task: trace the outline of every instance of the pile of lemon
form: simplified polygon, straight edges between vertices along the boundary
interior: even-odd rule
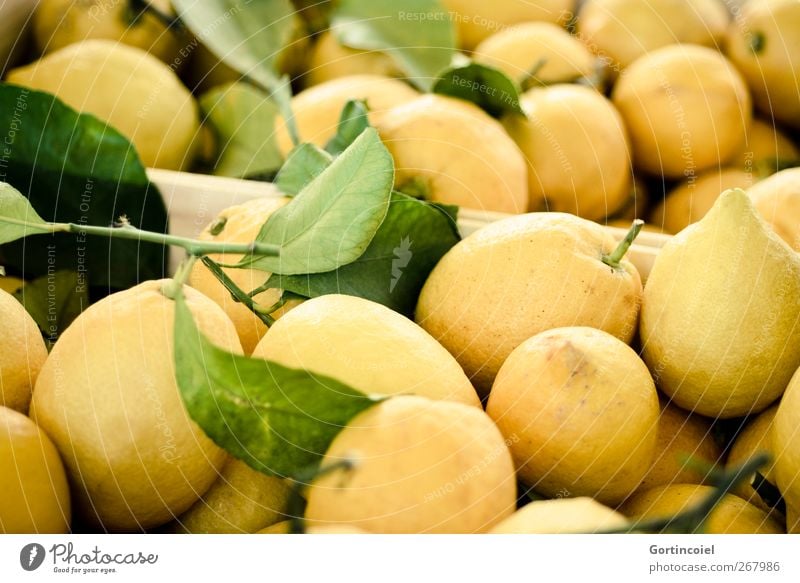
[[[749,483],[725,496],[704,526],[709,532],[800,533],[800,169],[783,169],[800,158],[791,136],[800,124],[800,5],[790,0],[752,0],[727,6],[715,0],[586,0],[575,15],[571,0],[536,2],[445,0],[458,26],[461,49],[474,60],[502,70],[526,89],[520,101],[526,117],[508,113],[498,121],[468,102],[413,90],[387,55],[344,48],[330,32],[311,39],[305,63],[284,63],[306,86],[292,101],[302,139],[322,145],[334,134],[341,109],[349,99],[367,99],[371,119],[396,162],[396,186],[432,200],[515,214],[468,236],[444,256],[424,285],[413,321],[363,298],[331,295],[286,305],[270,329],[227,293],[201,264],[195,267],[185,294],[199,328],[219,347],[333,377],[363,392],[393,396],[354,418],[330,444],[323,465],[347,459],[352,465],[317,478],[303,491],[308,532],[434,533],[439,532],[592,532],[626,528],[634,519],[674,515],[706,496],[716,470],[769,452],[773,463],[761,473],[781,493],[786,512],[767,504]],[[288,532],[290,485],[284,480],[259,474],[217,447],[188,416],[176,386],[172,356],[174,303],[161,292],[162,282],[147,282],[93,304],[68,328],[48,354],[32,321],[8,294],[0,292],[0,532],[64,532],[68,529],[191,532]],[[168,168],[189,168],[202,137],[194,96],[179,79],[165,29],[142,36],[128,28],[76,27],[72,38],[59,28],[83,3],[42,1],[35,28],[43,59],[9,73],[7,81],[53,91],[73,106],[108,120],[131,138],[145,163]],[[614,254],[618,242],[600,224],[646,216],[654,226],[678,234],[663,247],[646,283],[631,262]],[[285,200],[259,200],[224,211],[226,229],[202,238],[246,242]],[[228,270],[242,288],[253,289],[267,278],[263,272]],[[292,145],[280,118],[275,135],[284,155]],[[271,305],[279,293],[270,289],[256,300]],[[723,444],[716,430],[723,426],[735,437]],[[651,191],[658,183],[673,189],[665,196]]]

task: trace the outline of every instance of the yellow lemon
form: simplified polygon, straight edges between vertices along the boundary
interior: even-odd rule
[[[612,504],[621,502],[636,489],[651,465],[656,445],[655,427],[659,416],[658,398],[655,386],[646,366],[629,346],[606,332],[586,327],[568,327],[542,332],[524,342],[511,353],[501,368],[492,387],[486,410],[508,441],[520,478],[539,492],[550,497],[592,496],[602,502]]]
[[[526,505],[491,529],[490,534],[574,534],[600,532],[625,528],[628,523],[626,517],[589,497],[578,497],[536,501]]]
[[[90,40],[65,47],[29,65],[12,70],[7,77],[8,82],[54,94],[68,105],[81,112],[93,114],[119,131],[133,143],[143,164],[148,166],[177,170],[188,168],[193,161],[195,144],[199,126],[197,106],[192,96],[172,70],[156,58],[140,49],[108,40]]]
[[[800,352],[786,348],[800,344],[800,257],[773,233],[760,217],[744,190],[725,190],[705,217],[682,231],[662,247],[651,270],[644,292],[640,323],[642,353],[660,389],[677,405],[687,410],[717,418],[731,418],[756,413],[766,408],[781,395],[800,362]]]
[[[748,193],[760,215],[770,226],[774,232],[796,251],[800,252],[800,168],[790,168],[777,173],[750,187]]]
[[[39,534],[61,534],[69,531],[71,514],[69,489],[64,468],[56,448],[48,437],[31,419],[16,411],[0,406],[0,495],[0,533]]]
[[[478,395],[455,359],[425,331],[409,319],[378,303],[352,296],[332,294],[308,300],[285,315],[272,326],[253,352],[254,357],[262,358],[294,368],[301,368],[334,378],[364,392],[388,395],[415,394],[434,399],[445,399],[479,407]]]
[[[334,525],[323,525],[306,527],[305,534],[368,534],[365,530],[350,525],[342,524]],[[265,528],[257,532],[257,534],[290,534],[291,530],[291,522],[286,520]]]
[[[163,296],[161,289],[166,281],[149,281],[109,296],[86,309],[60,337],[36,381],[30,414],[51,437],[62,456],[74,486],[77,511],[109,531],[132,531],[160,526],[190,507],[212,485],[227,457],[189,418],[176,385],[173,357],[174,302]],[[241,352],[235,328],[219,306],[198,292],[185,287],[186,302],[200,330],[216,345],[231,352]]]
[[[745,82],[730,62],[713,49],[693,45],[671,45],[651,52],[634,61],[621,75],[612,93],[612,100],[621,113],[631,137],[634,163],[638,168],[647,172],[672,178],[688,177],[704,169],[722,165],[737,155],[742,150],[751,116],[751,101]]]
[[[10,294],[14,293],[18,290],[22,288],[25,282],[21,279],[17,277],[9,276],[0,276],[0,289]]]
[[[242,461],[231,459],[222,470],[221,474],[204,495],[190,508],[177,518],[174,530],[178,532],[215,534],[236,533],[252,533],[275,524],[285,518],[290,487],[286,481],[275,477],[268,476],[249,467]]]
[[[645,519],[670,517],[695,507],[708,497],[714,489],[710,486],[683,484],[675,484],[650,489],[636,494],[621,507],[620,511],[630,518]],[[779,523],[760,509],[732,494],[726,494],[709,515],[702,530],[696,531],[711,534],[778,534],[786,532]]]
[[[303,77],[305,85],[315,85],[345,76],[356,75],[377,75],[391,77],[402,77],[402,73],[389,55],[379,51],[366,51],[354,49],[340,44],[335,35],[328,30],[320,34],[311,50],[307,71]]]
[[[731,160],[730,164],[756,175],[760,178],[767,176],[787,167],[800,165],[800,151],[790,138],[776,126],[763,120],[757,118],[752,121],[747,136],[746,144],[739,157]]]
[[[143,49],[168,64],[173,63],[184,43],[177,27],[169,28],[155,16],[146,12],[137,15],[125,0],[42,0],[37,3],[32,22],[34,40],[39,53],[49,53],[75,43],[90,39],[107,39]],[[164,14],[175,15],[170,3],[166,0],[152,0],[151,4]]]
[[[588,0],[582,4],[577,21],[577,35],[594,53],[608,61],[611,69],[618,73],[638,58],[661,47],[678,43],[701,45],[716,48],[724,37],[730,17],[724,3],[717,0],[650,0],[646,2],[639,0]]]
[[[800,530],[800,516],[797,512],[800,507],[800,430],[797,422],[800,411],[800,372],[796,372],[789,384],[772,421],[770,450],[775,459],[773,467],[774,475],[778,487],[786,503],[788,512],[787,516],[790,529],[795,530]]]
[[[748,0],[729,27],[725,45],[726,53],[747,80],[757,106],[769,119],[773,116],[778,120],[800,129],[800,86],[797,81],[800,76],[800,45],[797,41],[800,30],[800,5],[794,0]]]
[[[638,488],[644,490],[663,485],[680,483],[687,484],[700,484],[705,482],[706,474],[703,470],[693,467],[692,463],[704,464],[711,468],[719,462],[722,456],[722,451],[713,438],[710,420],[687,412],[671,404],[664,402],[658,420],[655,453],[651,467]]]
[[[27,414],[33,386],[48,354],[39,328],[20,302],[4,291],[0,291],[0,405]]]
[[[490,4],[482,0],[443,0],[442,2],[457,30],[460,46],[465,49],[472,49],[489,36],[512,25],[527,21],[545,21],[564,25],[571,18],[575,0],[539,0],[532,2],[525,0],[498,0]]]
[[[516,499],[516,483],[512,461],[503,437],[486,414],[479,408],[446,401],[436,401],[414,396],[398,396],[383,402],[356,416],[336,437],[326,453],[321,467],[348,459],[354,463],[353,469],[334,470],[313,482],[308,491],[306,517],[312,526],[342,524],[377,533],[475,533],[487,531],[514,511]]]
[[[396,188],[433,201],[477,209],[510,213],[526,212],[528,206],[527,175],[526,163],[521,151],[498,122],[471,103],[444,96],[427,95],[386,111],[377,125],[380,136],[395,161],[395,178]]]
[[[726,468],[731,469],[746,462],[757,454],[769,454],[772,459],[767,465],[759,470],[762,476],[773,485],[777,485],[774,468],[775,464],[775,456],[773,452],[772,433],[773,422],[779,405],[773,405],[752,419],[739,431],[729,451]],[[743,483],[733,492],[744,499],[768,512],[771,511],[769,507],[752,487],[752,483]]]
[[[753,184],[753,174],[737,167],[726,167],[719,169],[710,169],[697,176],[693,176],[680,184],[668,193],[666,197],[652,212],[649,219],[651,223],[660,227],[665,232],[674,234],[679,232],[689,225],[698,221],[711,209],[721,193],[729,188],[739,188],[746,189]]]
[[[203,231],[198,238],[206,241],[248,243],[255,240],[263,225],[273,213],[287,203],[289,199],[280,197],[262,197],[223,210]],[[267,326],[249,308],[233,299],[230,293],[208,268],[198,262],[193,267],[190,277],[190,285],[220,305],[235,326],[245,354],[250,354],[266,332]],[[228,277],[241,289],[248,293],[263,285],[272,274],[255,269],[223,268]],[[281,290],[269,289],[252,297],[258,304],[266,308],[275,304],[280,299]],[[226,264],[235,264],[242,258],[240,254],[209,254],[209,259]],[[279,317],[298,302],[294,301],[272,313],[272,317]]]
[[[374,125],[379,122],[388,109],[412,100],[419,96],[418,92],[402,81],[378,75],[351,75],[316,85],[298,93],[292,100],[291,105],[301,142],[310,142],[322,147],[335,135],[343,107],[350,100],[365,100],[370,111],[369,120]],[[283,118],[279,116],[276,120],[275,134],[282,154],[286,156],[293,147]]]
[[[549,84],[572,82],[582,78],[590,78],[595,72],[595,59],[583,43],[568,33],[564,28],[550,22],[525,22],[502,30],[485,39],[476,47],[472,56],[474,61],[498,69],[514,80],[524,85],[529,81],[531,74],[535,72],[535,79],[539,82]]]
[[[529,163],[528,182],[531,210],[548,210],[571,213],[592,220],[601,219],[620,207],[628,198],[631,185],[630,155],[626,131],[620,115],[605,97],[593,89],[576,85],[555,85],[550,87],[532,89],[523,94],[520,103],[528,118],[509,113],[503,120],[506,129],[525,155]]]

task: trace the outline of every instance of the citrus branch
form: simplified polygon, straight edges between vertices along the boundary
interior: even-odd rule
[[[264,256],[278,256],[280,252],[280,246],[256,242],[246,243],[238,243],[205,241],[161,233],[142,230],[131,225],[124,219],[112,226],[106,227],[72,223],[46,223],[30,222],[0,215],[0,223],[5,223],[23,226],[31,230],[30,235],[42,234],[69,233],[85,235],[102,236],[110,238],[133,240],[180,247],[186,250],[190,256],[202,256],[213,253],[252,254]]]

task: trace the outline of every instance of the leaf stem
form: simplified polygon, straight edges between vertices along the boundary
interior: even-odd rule
[[[243,304],[253,312],[266,326],[271,327],[276,322],[270,315],[253,300],[251,296],[238,287],[223,270],[220,264],[208,257],[203,257],[202,262],[225,288],[231,295],[235,301]]]
[[[629,249],[631,245],[643,227],[644,223],[640,218],[633,221],[633,222],[631,227],[624,238],[611,254],[603,255],[602,258],[603,263],[615,269],[619,269],[621,261]]]

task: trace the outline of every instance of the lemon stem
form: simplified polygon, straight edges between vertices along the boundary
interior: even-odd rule
[[[633,221],[633,222],[631,227],[623,239],[614,250],[611,254],[604,254],[602,258],[603,263],[615,269],[619,269],[621,260],[622,260],[644,225],[644,221],[637,219]]]
[[[175,301],[182,291],[183,285],[187,282],[193,267],[199,257],[191,255],[179,265],[173,278],[167,281],[162,287],[162,293],[167,297]]]

